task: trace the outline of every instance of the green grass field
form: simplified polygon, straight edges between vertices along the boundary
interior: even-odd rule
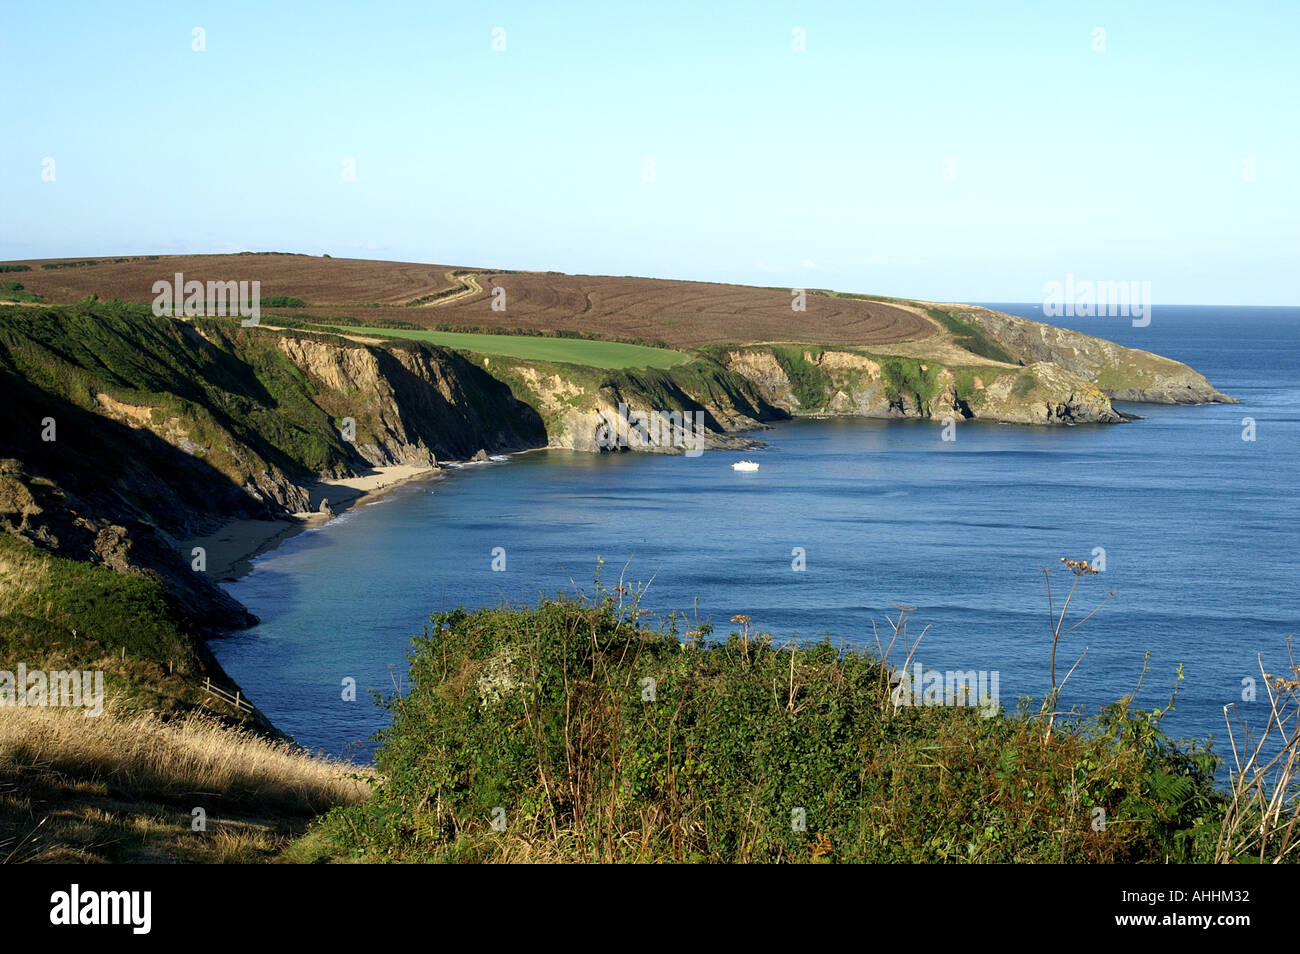
[[[686,362],[690,356],[677,351],[624,343],[572,338],[506,335],[346,326],[335,325],[340,331],[352,334],[408,338],[436,345],[491,355],[498,355],[529,360],[570,363],[608,369],[635,368],[667,368]]]

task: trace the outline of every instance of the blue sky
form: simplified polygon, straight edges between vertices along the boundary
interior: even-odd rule
[[[1058,3],[634,4],[226,3],[8,4],[0,47],[7,131],[0,141],[0,258],[253,250],[810,287],[965,301],[1037,300],[1051,279],[1149,280],[1157,303],[1296,304],[1300,241],[1300,12],[1295,3]],[[505,51],[492,50],[495,27],[505,28]],[[205,52],[192,50],[194,28],[204,29]],[[355,159],[356,181],[344,181],[343,160]],[[805,32],[806,50],[792,49],[795,27]]]

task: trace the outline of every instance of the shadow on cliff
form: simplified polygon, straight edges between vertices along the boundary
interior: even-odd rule
[[[279,515],[267,501],[257,499],[215,468],[144,429],[137,429],[87,410],[30,383],[15,372],[4,352],[0,352],[0,478],[0,527],[62,557],[85,560],[123,572],[141,573],[161,580],[188,618],[203,628],[241,627],[257,621],[211,578],[190,568],[189,554],[180,554],[175,540],[210,531],[231,518],[272,519]]]
[[[424,444],[440,459],[467,459],[479,450],[508,451],[545,446],[548,440],[543,420],[533,407],[516,399],[508,386],[455,351],[420,344],[408,352],[429,378],[419,376],[386,349],[373,347],[380,371],[392,387],[400,420],[409,438]]]

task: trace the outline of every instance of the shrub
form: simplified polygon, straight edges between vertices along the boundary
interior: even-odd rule
[[[16,281],[0,282],[0,300],[18,302],[39,302],[40,298],[32,292],[26,290],[22,284]]]
[[[70,261],[50,263],[45,263],[40,266],[44,270],[53,270],[67,268],[95,266],[99,264],[98,260],[81,260],[79,261]]]
[[[789,380],[791,389],[798,401],[802,410],[811,412],[824,409],[831,396],[833,383],[829,373],[818,364],[805,358],[805,349],[795,348],[772,347],[772,353]]]
[[[1163,710],[1135,711],[1127,698],[1092,719],[1060,718],[1045,737],[1043,713],[1030,707],[986,719],[975,706],[903,707],[894,704],[887,651],[873,655],[822,643],[793,649],[750,634],[748,618],[726,640],[710,641],[708,626],[681,634],[674,623],[660,632],[645,627],[621,588],[590,600],[558,597],[529,608],[435,613],[411,652],[411,692],[384,700],[393,722],[379,737],[378,771],[384,779],[367,805],[332,811],[319,828],[341,853],[372,859],[404,861],[560,860],[603,861],[1119,862],[1209,859],[1222,800],[1212,788],[1216,760],[1197,744],[1173,743],[1159,729]]]

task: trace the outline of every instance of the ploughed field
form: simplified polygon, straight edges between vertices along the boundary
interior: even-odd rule
[[[770,341],[868,345],[894,343],[931,337],[938,329],[929,320],[911,310],[882,302],[807,294],[805,312],[792,311],[790,289],[641,278],[501,271],[452,266],[328,258],[290,254],[241,254],[26,261],[32,270],[9,275],[46,303],[71,303],[89,295],[135,303],[153,302],[153,283],[183,273],[185,281],[259,281],[262,298],[302,299],[305,308],[264,305],[264,314],[284,314],[327,322],[346,318],[366,327],[398,320],[431,329],[517,329],[529,331],[569,331],[607,338],[662,342],[673,347]],[[494,288],[505,289],[505,310],[492,309]]]

